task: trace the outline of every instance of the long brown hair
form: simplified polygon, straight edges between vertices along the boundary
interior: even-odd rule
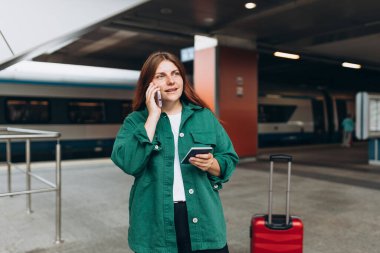
[[[150,55],[145,62],[141,70],[139,78],[137,82],[137,86],[134,97],[133,102],[133,111],[144,109],[146,105],[145,104],[146,98],[145,94],[150,82],[153,80],[156,71],[160,63],[165,60],[172,62],[178,69],[183,80],[183,92],[181,96],[181,100],[193,103],[202,107],[210,109],[208,105],[198,96],[187,78],[184,66],[174,54],[167,52],[155,52]]]

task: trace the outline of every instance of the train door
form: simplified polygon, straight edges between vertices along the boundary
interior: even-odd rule
[[[337,118],[338,132],[341,133],[342,131],[341,123],[343,120],[347,115],[347,109],[346,100],[340,99],[336,99],[336,102]]]
[[[314,141],[317,142],[325,142],[326,140],[325,118],[324,113],[324,104],[322,100],[318,100],[314,99],[312,101],[313,123],[314,121]]]
[[[322,90],[323,97],[325,102],[326,110],[327,128],[326,141],[329,142],[335,141],[334,138],[335,129],[334,114],[335,108],[334,110],[334,105],[333,100],[329,93],[325,90]]]

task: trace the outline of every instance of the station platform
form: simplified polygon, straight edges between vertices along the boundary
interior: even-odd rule
[[[291,191],[291,214],[300,216],[304,222],[304,253],[339,253],[343,252],[358,253],[379,253],[380,243],[380,230],[376,228],[380,222],[379,208],[380,204],[380,167],[368,165],[367,158],[367,143],[354,143],[353,148],[344,148],[337,144],[265,149],[261,149],[256,161],[242,159],[231,179],[220,192],[224,208],[228,231],[228,242],[231,253],[248,253],[250,248],[249,228],[252,215],[267,212],[268,198],[269,154],[280,153],[290,154],[294,156]],[[54,245],[55,233],[55,193],[32,194],[32,208],[34,212],[30,215],[26,213],[26,195],[0,198],[0,253],[132,253],[127,244],[128,228],[128,205],[129,191],[134,179],[125,174],[108,159],[93,159],[62,161],[62,238],[65,243]],[[274,213],[282,213],[285,208],[286,164],[280,164],[275,172]],[[54,162],[32,163],[32,170],[48,179],[54,180]],[[25,190],[25,175],[14,169],[13,174],[14,190]],[[0,166],[0,192],[6,192],[6,167]],[[38,182],[32,181],[32,186],[38,187]],[[21,167],[25,165],[15,164]]]

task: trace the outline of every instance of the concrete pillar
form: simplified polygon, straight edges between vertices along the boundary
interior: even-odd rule
[[[225,128],[234,144],[236,151],[240,157],[255,157],[257,154],[258,132],[257,114],[258,94],[258,54],[254,48],[238,48],[234,45],[218,45],[214,43],[207,47],[201,47],[197,46],[197,38],[195,38],[194,67],[194,87],[197,92],[206,102],[216,114]]]

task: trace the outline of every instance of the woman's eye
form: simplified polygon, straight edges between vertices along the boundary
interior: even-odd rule
[[[159,80],[164,78],[164,75],[157,75],[156,78],[159,79]]]

